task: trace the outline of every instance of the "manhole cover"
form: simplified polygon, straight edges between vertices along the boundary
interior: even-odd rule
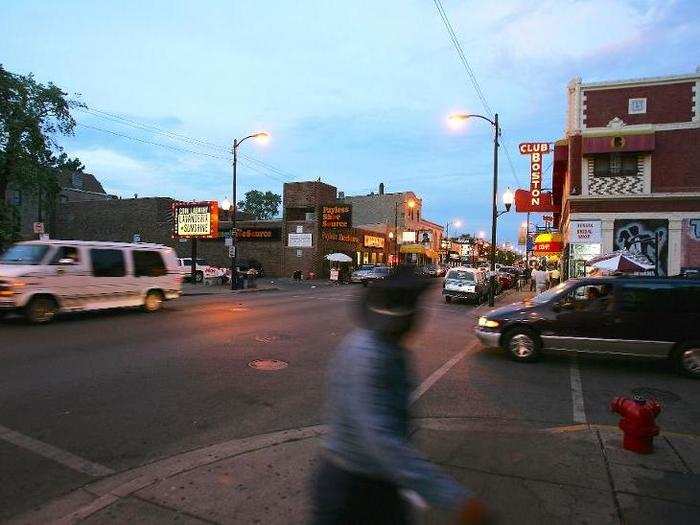
[[[646,399],[652,398],[659,401],[668,402],[673,402],[680,401],[681,397],[673,392],[661,389],[642,387],[632,389],[631,393],[634,395],[639,395]]]
[[[257,359],[252,361],[247,365],[253,368],[258,370],[271,371],[280,370],[286,368],[289,364],[286,362],[281,360],[271,359]]]

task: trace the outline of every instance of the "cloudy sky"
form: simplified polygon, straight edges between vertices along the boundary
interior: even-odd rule
[[[41,81],[51,80],[97,111],[75,113],[80,126],[64,143],[66,150],[75,155],[115,194],[221,200],[230,194],[230,163],[225,154],[233,139],[263,128],[273,135],[267,146],[246,142],[239,172],[239,193],[252,189],[280,191],[283,180],[324,180],[349,194],[370,193],[384,180],[388,191],[413,190],[424,198],[424,216],[442,224],[459,217],[465,231],[488,230],[490,222],[491,130],[484,121],[475,121],[458,133],[445,127],[445,116],[454,110],[485,112],[457,56],[432,0],[246,0],[152,1],[4,0],[0,29],[0,63],[15,73],[33,73]],[[499,113],[512,168],[504,151],[501,155],[501,186],[526,187],[529,162],[516,151],[518,141],[558,139],[563,132],[566,84],[575,75],[591,81],[693,72],[700,63],[700,2],[628,0],[552,1],[511,0],[485,1],[442,1],[490,107]],[[513,240],[522,217],[512,213],[502,218],[501,240]]]

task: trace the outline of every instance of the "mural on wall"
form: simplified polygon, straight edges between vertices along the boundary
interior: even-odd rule
[[[625,250],[646,257],[652,265],[656,263],[656,235],[658,232],[659,244],[658,248],[659,258],[659,275],[667,275],[668,267],[668,220],[654,219],[627,219],[614,221],[614,250]]]
[[[681,247],[681,269],[686,268],[700,268],[700,218],[685,219],[682,224]]]

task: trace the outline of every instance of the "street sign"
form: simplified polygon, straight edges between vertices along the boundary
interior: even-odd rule
[[[34,222],[33,225],[33,232],[36,234],[44,234],[45,232],[45,227],[43,222]]]
[[[133,237],[132,242],[135,243],[139,243],[141,242],[141,238],[140,234],[133,234]]]
[[[234,258],[236,254],[236,247],[234,246],[230,246],[229,249],[229,257]]]
[[[44,241],[50,240],[49,239],[49,235],[47,234],[40,234],[39,236],[39,240]]]
[[[225,244],[225,246],[230,247],[234,246],[233,245],[233,239],[231,236],[227,236],[224,238]]]

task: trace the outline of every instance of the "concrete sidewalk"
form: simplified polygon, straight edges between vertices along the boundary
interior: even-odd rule
[[[521,422],[472,418],[428,418],[416,420],[414,438],[422,450],[464,484],[479,494],[497,513],[502,523],[696,523],[700,507],[700,436],[665,434],[656,439],[656,453],[645,457],[620,449],[621,435],[616,428],[584,425],[554,428],[539,427]],[[234,440],[179,455],[102,479],[11,522],[15,524],[44,523],[87,523],[91,524],[177,522],[184,523],[249,523],[282,524],[306,523],[309,515],[309,481],[317,464],[320,439],[325,427],[311,427]],[[444,523],[448,516],[438,511],[417,512],[419,523]]]
[[[330,281],[322,280],[311,280],[297,281],[287,278],[260,278],[256,280],[255,288],[247,288],[236,290],[230,290],[230,284],[208,284],[202,283],[195,285],[188,283],[183,283],[183,296],[188,296],[226,294],[240,294],[273,291],[293,291],[338,286],[338,284]]]

